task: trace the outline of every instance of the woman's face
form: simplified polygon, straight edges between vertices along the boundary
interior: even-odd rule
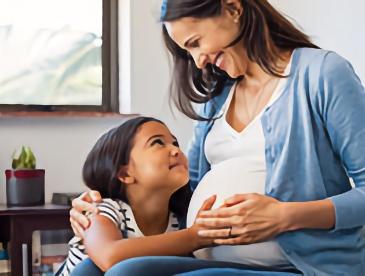
[[[229,48],[225,48],[238,37],[240,30],[240,22],[239,17],[240,13],[233,13],[223,8],[223,12],[219,16],[202,19],[186,17],[173,21],[164,23],[170,37],[182,48],[188,51],[194,60],[195,64],[199,69],[203,69],[208,63],[215,65],[226,72],[230,77],[235,78],[244,74],[247,67],[247,62],[246,53],[242,44],[239,42]]]
[[[172,135],[167,127],[161,123],[152,121],[142,124],[134,137],[134,145],[130,154],[130,160],[128,166],[128,174],[134,178],[136,182],[141,184],[145,188],[152,191],[159,191],[163,190],[169,192],[173,192],[186,184],[189,179],[187,158],[180,149],[176,138]]]

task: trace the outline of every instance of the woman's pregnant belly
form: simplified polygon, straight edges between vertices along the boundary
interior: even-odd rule
[[[192,226],[198,211],[205,200],[213,195],[217,196],[213,209],[217,208],[223,204],[224,200],[236,194],[255,193],[264,194],[265,186],[266,171],[258,166],[246,165],[243,158],[233,158],[215,165],[203,178],[198,185],[193,194],[189,206],[187,218],[187,225]]]
[[[187,226],[189,227],[193,224],[198,211],[205,200],[214,194],[218,197],[212,209],[219,208],[224,202],[224,200],[236,194],[253,193],[257,193],[264,194],[265,187],[266,171],[261,168],[250,165],[245,165],[245,161],[240,158],[235,158],[220,163],[212,168],[204,177],[198,185],[193,194],[189,206],[187,218]],[[280,245],[274,240],[258,243],[248,245],[226,246],[217,246],[198,250],[193,253],[197,258],[213,260],[236,262],[261,267],[286,267],[289,263],[287,259],[283,254]]]

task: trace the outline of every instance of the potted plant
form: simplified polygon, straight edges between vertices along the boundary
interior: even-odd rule
[[[43,205],[45,201],[45,183],[44,178],[45,174],[45,170],[41,169],[36,169],[36,159],[31,149],[26,146],[22,146],[20,153],[15,151],[12,157],[12,170],[5,170],[6,180],[6,188],[7,206],[30,206]]]

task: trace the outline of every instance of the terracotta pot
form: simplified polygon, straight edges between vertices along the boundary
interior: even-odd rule
[[[45,201],[45,183],[44,178],[45,174],[45,170],[41,169],[21,169],[17,170],[5,170],[6,180],[6,190],[7,206],[29,206],[44,205]]]

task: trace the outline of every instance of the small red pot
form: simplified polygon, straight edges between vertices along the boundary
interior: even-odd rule
[[[44,205],[45,201],[45,170],[41,169],[21,169],[17,170],[5,170],[6,180],[6,188],[7,206],[31,206]]]

